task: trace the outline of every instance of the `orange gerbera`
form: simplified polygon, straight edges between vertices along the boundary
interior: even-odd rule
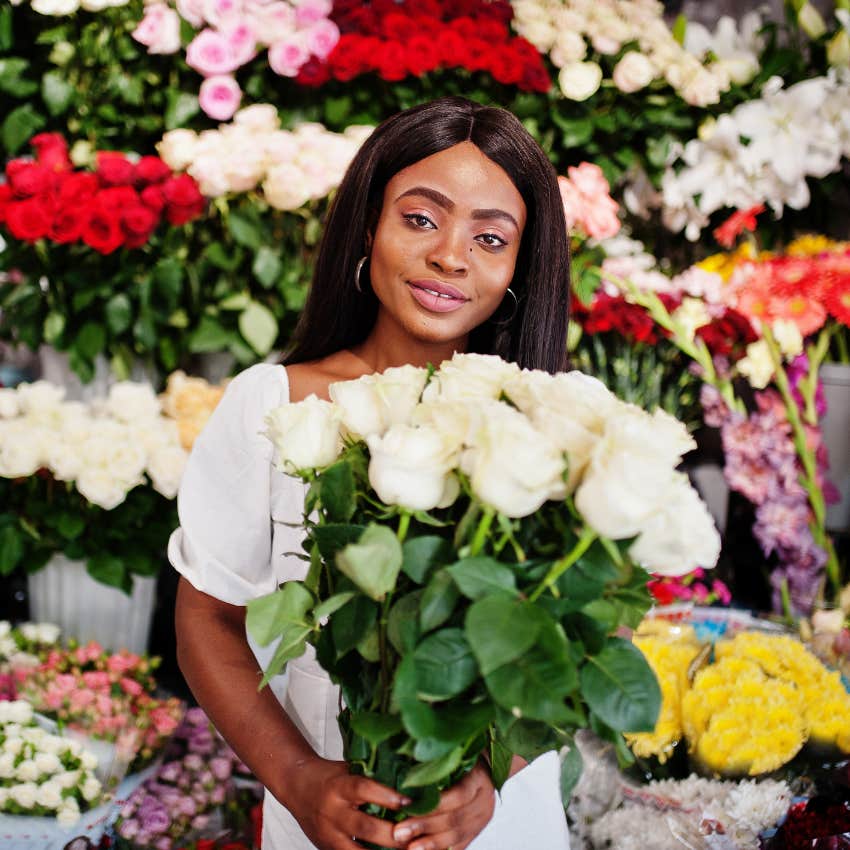
[[[782,319],[793,321],[797,326],[802,336],[805,337],[817,331],[824,325],[827,315],[826,309],[821,301],[801,294],[792,296],[788,298],[776,298],[772,303],[773,320]]]

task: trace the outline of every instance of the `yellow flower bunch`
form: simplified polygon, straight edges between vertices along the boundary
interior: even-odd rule
[[[785,249],[785,253],[790,256],[798,256],[805,257],[816,256],[822,253],[833,251],[845,250],[849,243],[837,242],[819,234],[806,234],[790,242]]]
[[[678,740],[685,737],[690,751],[703,766],[719,774],[752,776],[776,770],[795,756],[808,739],[850,753],[850,698],[837,672],[831,672],[797,640],[788,636],[745,631],[714,646],[715,661],[696,672],[689,681],[688,671],[701,648],[691,630],[650,619],[638,631],[634,639],[655,672],[661,686],[663,702],[657,726],[653,732],[626,736],[629,744],[638,757],[656,756],[663,764],[672,753]]]
[[[183,371],[176,371],[169,376],[165,392],[160,396],[164,413],[176,421],[181,445],[190,451],[194,442],[215,408],[224,392],[225,385],[213,385],[201,378],[187,376]]]

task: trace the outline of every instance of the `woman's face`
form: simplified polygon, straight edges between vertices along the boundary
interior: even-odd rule
[[[416,339],[428,343],[456,342],[461,349],[468,334],[492,315],[500,305],[512,280],[526,217],[526,207],[522,197],[505,171],[482,153],[473,143],[466,141],[423,159],[397,173],[386,186],[381,213],[371,242],[369,273],[372,287],[380,303],[379,320],[391,320]]]

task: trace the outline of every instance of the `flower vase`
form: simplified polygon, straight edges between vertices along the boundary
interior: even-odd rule
[[[68,353],[56,349],[48,345],[43,345],[39,348],[38,359],[41,378],[66,389],[66,400],[89,402],[106,397],[110,389],[119,379],[111,369],[108,360],[101,354],[95,358],[94,378],[89,382],[84,384],[70,366]],[[160,383],[160,376],[154,368],[140,361],[135,361],[130,371],[129,380],[147,382],[158,388]]]
[[[850,364],[826,363],[820,367],[820,378],[822,382],[827,406],[827,411],[821,422],[823,440],[828,452],[829,462],[829,478],[838,489],[840,494],[840,502],[827,506],[826,517],[826,527],[830,532],[850,532]]]
[[[72,638],[82,643],[94,640],[110,651],[125,649],[135,653],[146,653],[155,600],[156,578],[134,576],[132,594],[128,596],[120,590],[97,581],[90,576],[83,561],[71,560],[61,553],[55,553],[42,569],[28,576],[28,591],[30,599],[30,619],[39,622],[51,622],[60,626],[64,639]]]

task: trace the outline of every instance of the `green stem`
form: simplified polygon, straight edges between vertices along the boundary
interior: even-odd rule
[[[829,348],[830,338],[832,331],[830,327],[825,327],[818,336],[816,343],[808,347],[806,352],[809,363],[809,372],[797,383],[804,402],[805,420],[810,426],[817,426],[818,420],[816,405],[816,394],[820,367],[826,356]]]
[[[780,592],[783,615],[789,624],[793,624],[794,619],[793,616],[790,595],[787,578],[783,578],[780,587]]]
[[[495,511],[489,507],[485,507],[483,514],[478,525],[470,547],[470,556],[475,556],[479,554],[483,548],[485,543],[495,516]]]
[[[397,535],[399,542],[403,543],[406,537],[409,528],[411,517],[410,513],[403,510],[400,515],[399,525]]]
[[[378,627],[379,650],[380,660],[381,693],[380,710],[382,714],[388,712],[391,695],[389,648],[387,634],[388,616],[392,600],[392,593],[388,591],[383,602]]]
[[[573,549],[564,557],[554,563],[545,577],[529,597],[530,601],[534,601],[548,588],[552,588],[563,573],[579,560],[597,538],[597,533],[589,527],[585,527]]]
[[[847,328],[843,326],[838,328],[835,337],[838,354],[838,358],[839,362],[847,364],[850,363],[850,345],[848,347]]]

